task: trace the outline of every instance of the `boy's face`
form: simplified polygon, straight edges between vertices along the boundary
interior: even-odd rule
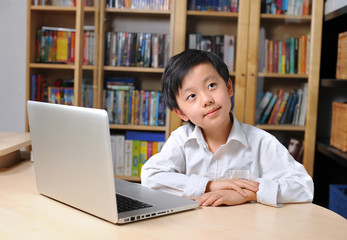
[[[182,86],[179,90],[176,96],[176,100],[180,109],[174,109],[181,119],[185,121],[191,120],[190,121],[203,129],[212,129],[223,125],[223,123],[229,123],[230,119],[229,115],[231,108],[231,102],[230,98],[233,94],[232,84],[230,78],[227,86],[223,79],[211,64],[203,63],[205,64],[200,64],[192,68],[189,73],[185,76],[182,82]]]

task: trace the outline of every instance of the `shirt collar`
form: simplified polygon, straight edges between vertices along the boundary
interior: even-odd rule
[[[245,133],[244,133],[242,124],[237,120],[235,116],[231,113],[231,117],[233,118],[233,126],[230,133],[228,138],[227,143],[231,141],[231,140],[235,140],[240,142],[241,143],[246,147],[247,147],[248,143]]]
[[[234,140],[238,141],[244,145],[246,148],[248,144],[246,136],[243,130],[242,125],[236,118],[233,114],[234,113],[230,113],[230,116],[233,120],[233,124],[232,128],[228,137],[227,143],[228,143],[232,140]],[[204,139],[201,128],[197,126],[195,126],[193,131],[191,133],[186,140],[184,144],[192,140],[194,140],[201,146],[207,146],[207,144],[205,140]]]

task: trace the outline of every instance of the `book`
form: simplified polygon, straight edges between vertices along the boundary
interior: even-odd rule
[[[126,139],[124,142],[124,176],[131,176],[132,174],[132,157],[133,145],[133,141],[131,140]]]
[[[131,139],[133,148],[132,151],[132,170],[131,175],[134,176],[141,176],[139,175],[140,157],[140,140],[132,140]]]
[[[124,144],[125,140],[125,136],[123,135],[115,135],[113,136],[115,141],[114,143],[115,145],[114,151],[115,149],[114,155],[115,161],[114,159],[115,165],[115,174],[118,175],[124,175],[125,163],[124,151],[125,149]]]
[[[297,89],[298,100],[297,101],[294,111],[293,117],[292,124],[297,125],[299,124],[299,121],[301,109],[300,109],[302,104],[303,94],[303,89]]]
[[[303,93],[302,100],[301,104],[299,117],[298,121],[298,125],[304,126],[305,125],[306,117],[307,108],[308,92],[308,83],[305,83],[303,89]]]
[[[274,120],[273,123],[275,124],[279,124],[280,122],[280,120],[285,110],[289,96],[290,95],[289,92],[285,91],[283,95],[283,98],[278,111],[277,115],[274,116]]]
[[[268,121],[268,124],[274,124],[274,121],[280,108],[284,95],[285,91],[286,90],[280,89],[278,95],[278,97],[271,113],[270,117]]]
[[[261,116],[263,112],[269,103],[273,95],[271,92],[268,91],[264,93],[264,95],[257,106],[256,105],[255,120],[256,123],[260,122],[261,118]]]
[[[139,170],[139,176],[141,176],[141,170],[143,166],[148,159],[148,142],[146,141],[140,141],[140,153]]]
[[[285,118],[286,120],[291,104],[291,103],[293,99],[294,94],[289,94],[289,96],[286,104],[285,109],[279,121],[279,124],[284,124],[285,122]]]
[[[273,108],[278,97],[277,93],[276,95],[275,93],[272,97],[270,102],[266,108],[262,116],[260,123],[262,124],[266,123],[268,118],[269,118],[270,113]]]
[[[298,95],[299,94],[295,93],[293,94],[293,98],[290,106],[288,112],[286,119],[285,118],[284,123],[289,124],[289,123],[293,123],[293,118],[295,110],[296,105],[298,100]]]

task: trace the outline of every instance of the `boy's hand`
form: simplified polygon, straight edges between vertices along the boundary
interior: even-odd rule
[[[248,196],[245,190],[248,190],[254,193],[256,193],[258,190],[259,183],[252,180],[242,180],[237,178],[233,178],[231,179],[212,181],[208,182],[205,192],[212,192],[222,190],[234,190],[241,195],[241,196],[246,197]]]
[[[214,207],[221,205],[236,205],[244,203],[250,201],[255,201],[257,200],[256,193],[245,189],[244,191],[247,192],[247,197],[244,197],[234,190],[218,190],[213,192],[209,192],[204,194],[197,199],[196,199],[199,203],[200,206],[216,206]]]

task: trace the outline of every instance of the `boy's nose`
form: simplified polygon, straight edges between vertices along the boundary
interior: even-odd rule
[[[213,103],[213,98],[208,94],[204,94],[203,96],[203,100],[202,104],[204,107],[208,106]]]

